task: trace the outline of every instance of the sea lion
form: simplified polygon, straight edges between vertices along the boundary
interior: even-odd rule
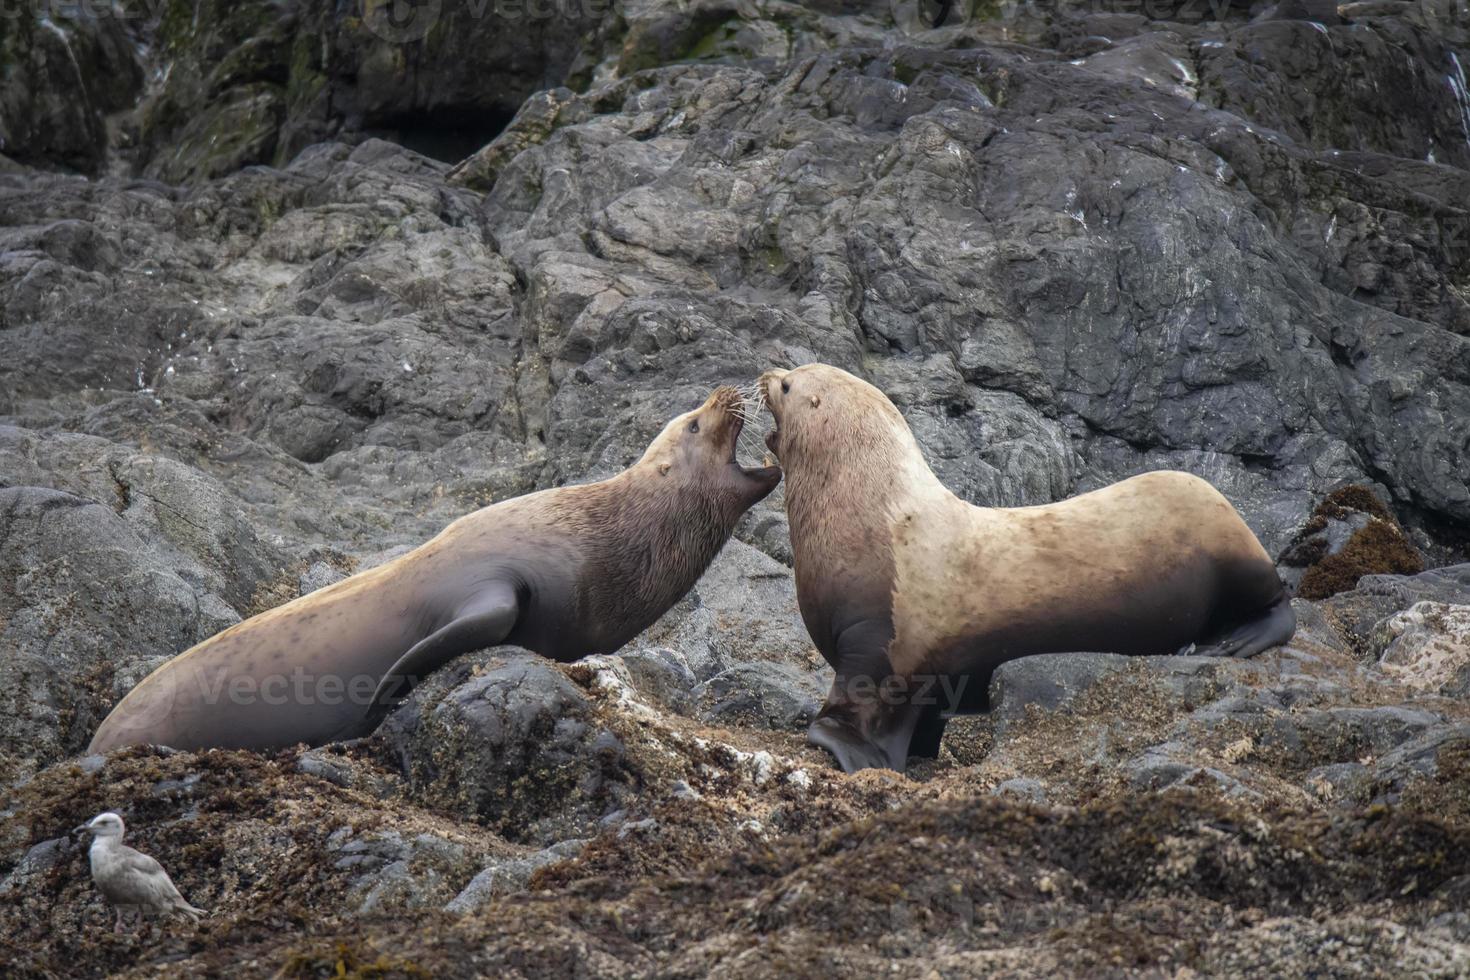
[[[808,733],[810,741],[831,751],[845,771],[877,766],[903,771],[908,755],[934,756],[949,713],[987,710],[990,678],[997,665],[1026,655],[1065,651],[1108,651],[1132,655],[1173,653],[1196,643],[1196,654],[1250,656],[1292,637],[1296,619],[1271,559],[1231,505],[1208,482],[1186,473],[1165,471],[1144,474],[1055,504],[1018,508],[982,508],[959,499],[934,477],[901,413],[877,388],[833,366],[813,364],[764,374],[758,384],[777,425],[766,438],[783,469],[799,608],[813,640],[836,674],[830,694]]]
[[[504,643],[524,647],[563,662],[616,650],[658,619],[692,587],[748,508],[769,494],[781,478],[779,467],[743,468],[735,459],[744,403],[733,388],[721,387],[697,409],[671,420],[634,465],[603,482],[545,490],[485,507],[455,521],[431,540],[407,554],[237,624],[163,664],[134,688],[103,721],[88,748],[92,754],[131,744],[158,744],[190,750],[212,747],[268,749],[367,735],[418,680],[461,653]]]

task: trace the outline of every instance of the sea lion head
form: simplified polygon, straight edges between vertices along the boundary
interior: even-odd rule
[[[661,478],[683,485],[689,484],[729,491],[744,509],[766,497],[780,481],[782,472],[778,466],[744,468],[737,460],[737,443],[745,421],[745,404],[738,391],[730,386],[722,386],[714,391],[699,408],[675,417],[651,443],[639,464],[653,468]]]
[[[790,370],[765,371],[758,383],[761,394],[777,425],[766,436],[766,444],[785,467],[798,459],[836,454],[851,461],[873,449],[887,452],[908,450],[914,444],[906,422],[891,401],[876,387],[845,371],[827,364],[813,363]]]

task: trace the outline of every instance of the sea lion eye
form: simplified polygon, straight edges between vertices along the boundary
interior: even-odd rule
[[[697,419],[695,419],[689,424],[688,431],[691,433],[699,433],[699,423]]]
[[[790,384],[789,380],[783,379],[781,383],[781,388],[783,393],[789,393],[790,389]]]

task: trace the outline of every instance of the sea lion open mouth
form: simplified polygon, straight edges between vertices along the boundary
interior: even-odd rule
[[[788,372],[773,370],[763,373],[753,386],[753,394],[756,404],[756,411],[763,409],[770,413],[772,423],[771,428],[764,434],[763,441],[771,456],[780,459],[779,446],[781,434],[780,418],[769,388],[770,383]]]
[[[739,460],[741,445],[740,439],[745,430],[746,423],[756,418],[763,407],[763,400],[758,395],[753,398],[741,391],[729,388],[729,396],[721,399],[720,406],[726,415],[730,429],[729,444],[729,463],[737,468],[744,477],[763,482],[780,479],[781,469],[771,464],[770,454],[765,454],[764,466],[745,466]],[[748,454],[753,448],[745,445]]]
[[[731,423],[732,433],[729,450],[729,462],[736,465],[740,465],[737,458],[739,445],[739,439],[744,427],[744,419],[737,413],[734,417]]]

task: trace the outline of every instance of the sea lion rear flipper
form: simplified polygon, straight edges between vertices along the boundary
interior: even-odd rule
[[[1199,656],[1247,658],[1252,657],[1271,647],[1282,645],[1289,641],[1294,634],[1296,626],[1296,617],[1288,596],[1284,593],[1256,618],[1239,625],[1223,636],[1207,645],[1195,647],[1192,652]]]
[[[476,596],[458,610],[453,620],[409,649],[381,679],[367,713],[364,734],[373,731],[393,706],[403,699],[423,678],[459,655],[497,644],[509,634],[521,613],[516,592],[509,584],[497,583]]]

